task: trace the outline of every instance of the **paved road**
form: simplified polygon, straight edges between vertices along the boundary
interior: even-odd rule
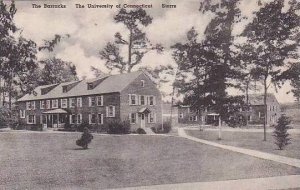
[[[300,175],[291,175],[287,176],[283,176],[263,178],[242,179],[236,180],[221,181],[209,182],[200,182],[190,183],[170,184],[147,186],[133,187],[118,189],[121,190],[259,190],[282,189],[289,189],[296,188],[300,187]]]

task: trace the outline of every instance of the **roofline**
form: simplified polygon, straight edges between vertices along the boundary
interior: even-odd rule
[[[100,95],[110,94],[117,93],[122,93],[119,91],[114,91],[116,92],[102,93],[88,94],[76,96],[66,96],[62,97],[48,98],[39,98],[32,100],[18,100],[15,102],[24,102],[29,101],[44,100],[49,100],[58,99],[71,98],[87,96]]]

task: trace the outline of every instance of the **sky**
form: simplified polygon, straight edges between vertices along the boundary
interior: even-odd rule
[[[201,0],[100,0],[67,0],[63,1],[49,0],[47,1],[16,1],[18,11],[15,17],[16,24],[21,30],[24,37],[34,40],[38,45],[42,45],[44,40],[52,40],[55,34],[69,34],[70,38],[62,40],[55,50],[56,57],[69,61],[76,65],[78,75],[81,77],[86,76],[88,79],[93,77],[90,67],[93,66],[100,69],[104,72],[110,72],[105,66],[105,62],[99,58],[99,51],[104,48],[107,42],[113,41],[115,32],[127,33],[126,29],[122,24],[118,24],[114,22],[113,18],[119,9],[114,7],[118,4],[152,4],[153,9],[146,9],[147,13],[153,17],[152,24],[145,28],[143,28],[152,44],[160,43],[164,46],[165,50],[161,55],[154,52],[147,53],[142,61],[141,66],[155,67],[159,65],[176,65],[172,57],[172,51],[169,47],[178,42],[184,42],[186,38],[186,32],[194,27],[200,35],[198,36],[200,41],[204,38],[203,34],[206,26],[214,16],[211,14],[202,14],[199,10]],[[246,16],[251,20],[253,11],[258,10],[257,0],[244,0],[240,5],[242,14]],[[294,100],[291,94],[285,94],[291,87],[287,84],[275,94],[279,102],[290,102]],[[77,3],[86,5],[89,4],[100,4],[98,5],[110,4],[114,5],[113,9],[79,9],[74,7]],[[32,4],[59,4],[61,3],[68,6],[64,9],[56,9],[32,8]],[[243,30],[245,23],[242,23],[234,27],[234,33],[237,34]],[[161,89],[163,92],[170,93],[172,89],[170,83],[165,85]],[[176,8],[165,9],[161,8],[162,4],[171,4],[176,5]],[[38,58],[43,60],[47,55],[43,52],[39,52]],[[241,93],[237,91],[230,90],[230,94]],[[269,92],[275,92],[273,88]],[[175,78],[170,78],[171,82]]]

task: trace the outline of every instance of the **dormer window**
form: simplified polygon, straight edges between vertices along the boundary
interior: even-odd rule
[[[93,83],[87,83],[87,88],[88,90],[92,90],[93,88]]]
[[[141,80],[141,87],[144,87],[145,85],[145,81],[143,80]]]
[[[63,86],[62,89],[63,87],[63,93],[66,93],[68,91],[67,86]]]

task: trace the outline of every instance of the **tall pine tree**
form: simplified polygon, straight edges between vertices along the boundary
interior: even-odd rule
[[[268,90],[271,84],[278,88],[279,84],[279,77],[282,73],[285,63],[288,58],[292,58],[294,59],[298,57],[297,52],[297,44],[294,38],[298,34],[299,34],[300,18],[297,12],[300,8],[299,3],[294,0],[289,0],[289,7],[287,11],[284,10],[285,6],[284,0],[275,0],[266,4],[257,12],[252,22],[247,25],[242,35],[248,38],[247,43],[251,45],[254,49],[253,53],[255,58],[254,62],[253,75],[260,79],[263,83],[264,101],[264,118],[264,139],[266,142],[266,128],[268,116],[267,113],[267,96]]]
[[[198,42],[197,37],[197,32],[192,28],[187,34],[187,44],[178,43],[173,46],[174,50],[173,56],[178,64],[179,71],[177,80],[175,84],[179,89],[179,91],[186,94],[184,102],[189,104],[194,105],[198,108],[203,107],[207,107],[220,114],[223,119],[227,119],[229,114],[231,114],[236,111],[241,103],[241,97],[235,97],[229,96],[226,90],[231,87],[237,87],[237,84],[233,81],[241,77],[240,68],[240,62],[235,59],[235,52],[232,50],[234,38],[232,31],[234,24],[240,20],[240,11],[238,7],[239,0],[222,0],[218,3],[213,3],[213,1],[207,0],[200,4],[200,11],[204,12],[213,12],[215,16],[208,25],[205,31],[205,40]]]

